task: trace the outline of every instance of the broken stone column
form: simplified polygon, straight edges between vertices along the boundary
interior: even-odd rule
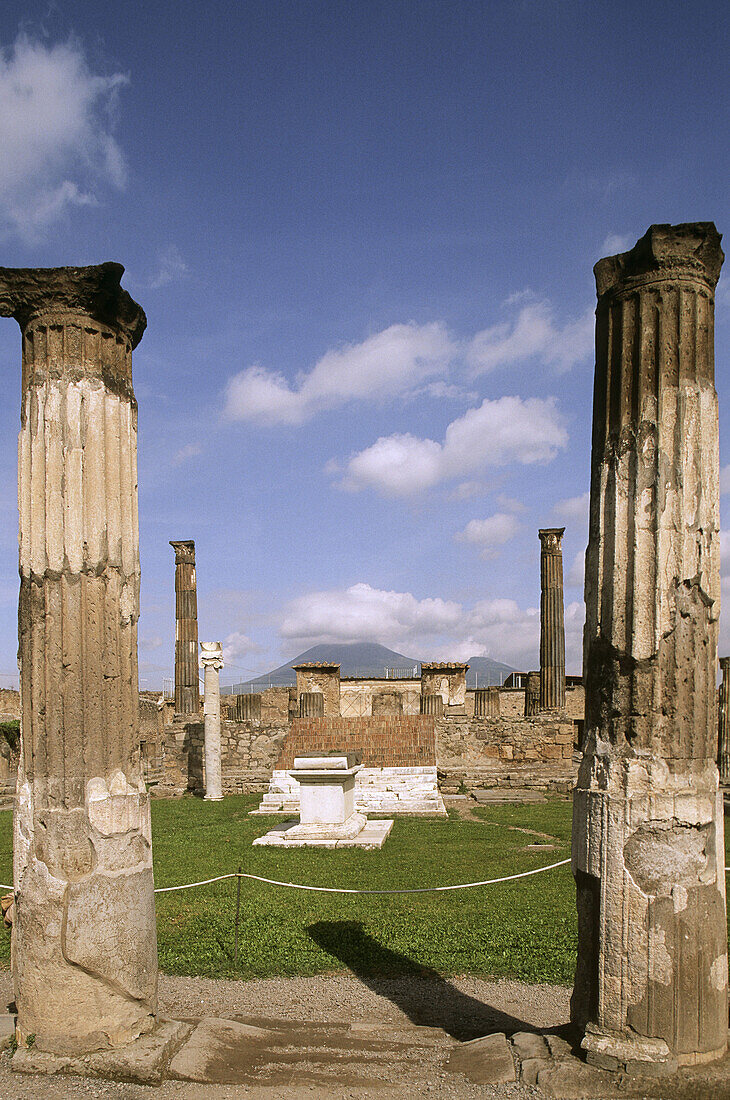
[[[175,553],[176,636],[175,643],[175,713],[181,715],[199,715],[198,643],[197,600],[195,562],[195,544],[193,540],[170,541]]]
[[[541,679],[539,671],[532,671],[527,674],[525,690],[525,696],[524,717],[532,717],[540,712],[540,685]]]
[[[565,528],[538,530],[541,546],[541,625],[540,648],[540,691],[539,708],[541,710],[565,710],[565,648],[562,538]]]
[[[730,657],[720,658],[720,666],[722,673],[722,681],[719,689],[718,726],[718,765],[720,782],[725,785],[730,784]]]
[[[646,1063],[654,1071],[716,1059],[725,1053],[728,1029],[726,916],[722,802],[718,788],[716,690],[717,631],[720,605],[718,412],[714,381],[713,327],[714,291],[723,258],[719,236],[713,224],[654,225],[630,252],[600,260],[595,268],[598,295],[589,540],[585,584],[587,615],[585,632],[586,738],[574,801],[573,858],[579,921],[578,960],[570,1013],[583,1032],[587,1059],[608,1068],[638,1070]]]
[[[494,686],[484,689],[476,690],[474,697],[474,717],[500,717],[500,701],[499,688]]]
[[[146,326],[144,312],[119,285],[123,266],[107,263],[87,268],[0,269],[0,315],[14,317],[22,329],[22,400],[19,442],[19,652],[22,716],[21,756],[14,823],[14,877],[16,897],[12,958],[20,1044],[34,1035],[34,1049],[62,1054],[84,1053],[125,1044],[155,1026],[157,961],[149,804],[140,769],[137,634],[140,571],[137,502],[137,408],[132,386],[131,358]]]
[[[200,660],[204,670],[204,747],[205,769],[205,799],[218,801],[223,799],[221,772],[221,719],[219,673],[223,665],[221,642],[204,643],[201,646]]]

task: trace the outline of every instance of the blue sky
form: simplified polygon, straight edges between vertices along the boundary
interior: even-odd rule
[[[81,0],[5,0],[0,45],[0,262],[6,266],[48,266],[117,260],[127,267],[124,284],[147,312],[149,327],[133,361],[138,402],[142,592],[139,630],[141,687],[157,687],[172,671],[174,638],[173,539],[196,539],[200,637],[226,642],[227,681],[266,670],[318,641],[376,640],[414,657],[443,658],[485,653],[523,668],[538,664],[539,526],[564,526],[568,671],[579,671],[592,393],[593,265],[599,257],[630,247],[651,223],[711,219],[728,230],[727,4],[701,3],[457,2],[397,1],[126,2],[124,10]],[[0,683],[13,679],[17,644],[16,447],[20,391],[20,331],[9,321],[0,325],[0,353],[8,398],[0,409]],[[721,404],[721,461],[730,465],[730,294],[720,282],[717,312],[717,381]]]

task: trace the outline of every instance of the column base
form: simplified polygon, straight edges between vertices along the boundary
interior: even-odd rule
[[[679,1060],[671,1052],[666,1042],[662,1039],[622,1034],[604,1029],[592,1024],[588,1024],[581,1045],[587,1063],[601,1069],[643,1076],[662,1076],[676,1072]]]
[[[222,794],[218,794],[212,795],[207,794],[203,797],[205,801],[222,801],[224,796]]]

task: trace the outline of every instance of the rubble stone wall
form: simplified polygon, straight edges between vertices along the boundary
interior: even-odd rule
[[[482,787],[525,787],[556,790],[567,792],[575,783],[580,755],[577,748],[578,723],[555,715],[540,715],[530,718],[500,715],[494,718],[473,718],[446,717],[436,720],[436,755],[441,793],[452,793],[464,788],[469,790]]]

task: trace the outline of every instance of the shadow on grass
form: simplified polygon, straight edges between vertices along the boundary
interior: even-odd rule
[[[461,992],[435,971],[383,946],[364,931],[361,923],[356,921],[324,921],[308,926],[307,932],[319,947],[340,960],[371,990],[395,1004],[415,1025],[441,1028],[457,1040],[464,1041],[497,1031],[510,1033],[536,1030],[533,1026]]]

